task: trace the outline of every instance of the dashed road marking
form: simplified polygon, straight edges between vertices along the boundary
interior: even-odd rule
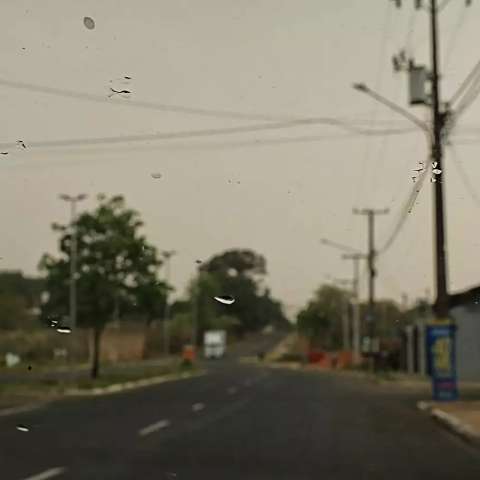
[[[55,467],[40,473],[36,475],[34,475],[24,479],[25,480],[46,480],[54,477],[64,473],[67,469],[64,467]]]
[[[204,409],[206,404],[199,402],[192,405],[192,411],[194,412],[198,412]]]
[[[145,436],[154,432],[170,426],[170,421],[166,419],[164,419],[143,428],[138,432],[139,436]]]

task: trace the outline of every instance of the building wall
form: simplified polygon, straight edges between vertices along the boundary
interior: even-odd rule
[[[473,304],[468,306],[458,306],[453,308],[450,313],[456,322],[457,326],[457,336],[456,340],[457,356],[457,371],[459,380],[464,381],[480,381],[480,305]]]

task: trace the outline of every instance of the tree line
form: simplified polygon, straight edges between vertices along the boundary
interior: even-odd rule
[[[167,295],[174,288],[161,279],[162,260],[156,246],[150,243],[142,232],[143,222],[138,211],[128,207],[123,196],[108,197],[99,194],[97,206],[91,211],[83,211],[71,224],[54,223],[51,228],[58,236],[58,250],[56,254],[43,254],[39,266],[42,277],[34,281],[41,323],[51,329],[69,325],[69,299],[71,248],[74,233],[77,241],[77,264],[75,281],[77,294],[77,327],[90,329],[94,345],[91,372],[93,378],[99,376],[101,336],[109,322],[127,320],[144,322],[146,333],[154,321],[163,321]],[[225,328],[240,336],[246,333],[256,331],[269,324],[287,328],[289,324],[282,310],[282,305],[263,284],[267,272],[265,257],[251,250],[237,249],[218,254],[203,262],[197,261],[195,274],[188,286],[185,296],[171,305],[169,328],[172,349],[177,350],[188,340],[199,344],[204,330],[212,328]],[[216,301],[215,296],[231,296],[235,300],[229,306]],[[2,279],[0,275],[0,328],[5,327],[1,309]],[[196,338],[191,337],[195,325]],[[11,326],[19,325],[15,319]],[[12,317],[13,311],[6,315]]]
[[[353,296],[351,291],[331,284],[322,284],[314,293],[312,297],[297,315],[297,327],[299,332],[309,339],[311,346],[327,350],[338,350],[342,348],[342,316],[346,314],[351,320],[353,313]],[[375,304],[373,314],[376,336],[386,341],[401,338],[404,326],[413,322],[417,317],[427,315],[431,306],[423,299],[417,299],[416,304],[405,309],[392,299],[378,299]],[[368,304],[360,302],[360,319],[366,319],[368,310]],[[366,322],[362,321],[362,336],[367,335]]]

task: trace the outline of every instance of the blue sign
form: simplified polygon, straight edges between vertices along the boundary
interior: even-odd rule
[[[433,324],[427,326],[427,342],[428,360],[432,381],[433,399],[441,401],[449,401],[458,399],[457,380],[455,358],[455,326],[451,324]]]

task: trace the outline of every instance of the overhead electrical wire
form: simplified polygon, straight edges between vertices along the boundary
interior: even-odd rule
[[[480,197],[473,185],[470,181],[469,177],[465,171],[462,163],[458,157],[454,144],[449,144],[449,150],[452,155],[453,162],[456,168],[460,178],[465,188],[476,205],[480,207]]]
[[[258,114],[249,114],[225,110],[220,110],[196,108],[179,105],[152,102],[128,98],[128,100],[114,97],[109,98],[105,95],[98,95],[75,91],[61,88],[38,85],[25,82],[8,80],[4,78],[0,78],[0,86],[57,96],[68,98],[84,100],[118,106],[127,106],[160,111],[195,115],[218,118],[227,118],[235,120],[267,121],[296,120],[296,116],[281,116]]]
[[[384,58],[386,47],[386,43],[387,36],[390,32],[390,26],[393,7],[392,2],[387,2],[385,6],[385,14],[383,22],[383,27],[381,31],[381,35],[379,41],[380,49],[378,59],[378,66],[376,74],[376,78],[374,84],[374,89],[377,91],[381,90],[381,87],[383,79],[383,74],[385,66]],[[370,156],[371,152],[371,142],[368,137],[365,142],[365,146],[361,161],[361,167],[360,177],[357,181],[356,196],[355,201],[358,205],[361,194],[364,189],[366,168],[365,167],[367,160]],[[378,106],[376,104],[370,118],[370,126],[374,123],[377,115]],[[347,229],[350,229],[350,224],[347,224]]]
[[[454,106],[454,118],[455,120],[473,103],[480,93],[480,62],[479,60],[467,76],[450,100],[451,105]],[[458,99],[458,103],[455,108],[455,103]]]
[[[88,145],[113,144],[128,142],[139,142],[193,138],[227,135],[292,128],[301,126],[322,125],[336,126],[350,132],[365,135],[383,135],[387,133],[385,132],[403,134],[411,131],[411,129],[385,129],[371,130],[353,127],[331,118],[312,118],[308,119],[294,120],[273,123],[248,125],[225,128],[214,128],[183,131],[163,132],[148,134],[129,135],[110,137],[69,139],[57,140],[33,141],[23,140],[28,148],[61,147],[68,147]],[[0,149],[9,149],[18,145],[18,141],[14,142],[0,143]]]
[[[413,185],[403,205],[396,222],[390,234],[385,242],[378,252],[380,254],[385,253],[394,243],[402,229],[409,215],[412,211],[416,200],[422,188],[425,179],[430,169],[429,162],[425,161],[426,165],[424,169],[418,176],[417,180]]]
[[[274,122],[303,120],[309,117],[296,115],[277,115],[258,113],[248,113],[225,110],[198,108],[181,105],[169,104],[127,98],[116,97],[108,98],[108,96],[93,94],[55,87],[34,84],[25,82],[8,80],[4,78],[0,78],[0,86],[4,86],[10,88],[23,90],[68,98],[83,100],[117,106],[149,109],[173,113],[177,113],[209,117],[225,119]],[[353,124],[357,123],[366,123],[364,121],[337,117],[335,121]]]
[[[451,56],[456,45],[457,38],[461,28],[467,17],[466,13],[467,9],[464,4],[460,6],[461,9],[453,30],[448,38],[448,42],[443,63],[444,67],[443,67],[446,71],[450,62]]]

